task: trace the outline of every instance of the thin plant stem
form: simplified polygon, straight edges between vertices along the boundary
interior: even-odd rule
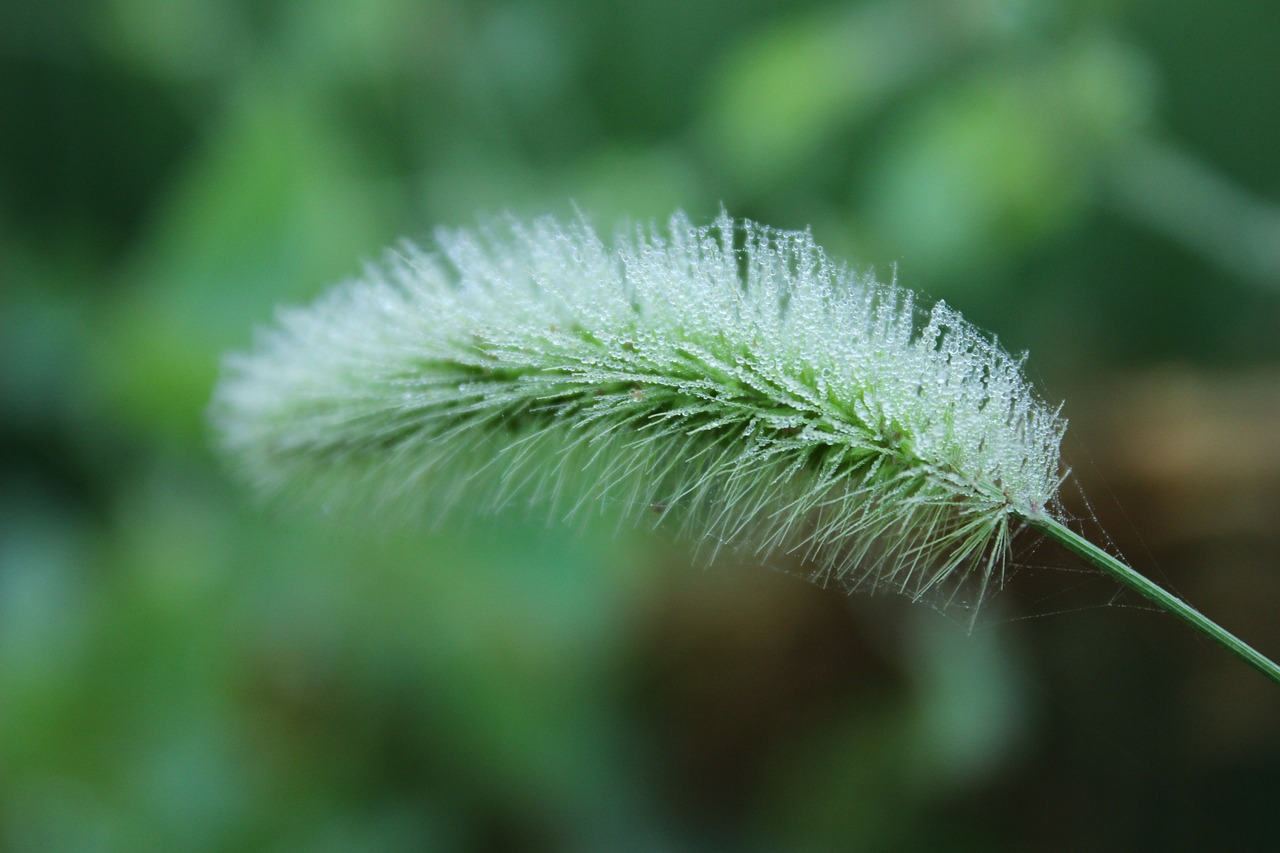
[[[1057,542],[1166,611],[1181,619],[1243,660],[1273,681],[1280,683],[1280,666],[1204,615],[1185,601],[1150,580],[1058,521],[1044,514],[1023,518],[1029,526]]]

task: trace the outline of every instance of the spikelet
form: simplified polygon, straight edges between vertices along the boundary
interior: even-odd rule
[[[919,312],[909,291],[831,263],[807,232],[780,231],[721,215],[711,227],[696,227],[678,212],[664,228],[637,228],[606,245],[585,222],[500,220],[477,230],[438,233],[438,253],[407,248],[306,308],[285,309],[249,353],[229,357],[211,409],[223,450],[266,494],[304,490],[397,506],[427,499],[432,513],[518,502],[545,505],[559,518],[609,512],[624,520],[672,522],[713,552],[725,546],[792,563],[819,582],[973,601],[1001,575],[1012,538],[1024,519],[1046,514],[1063,479],[1058,452],[1066,422],[1037,398],[1014,358],[943,303]]]

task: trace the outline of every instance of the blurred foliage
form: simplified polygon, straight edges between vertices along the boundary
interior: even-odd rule
[[[493,211],[583,213],[600,225],[727,209],[781,227],[810,227],[829,250],[951,303],[1016,349],[1035,347],[1033,365],[1085,424],[1106,377],[1163,363],[1231,375],[1272,370],[1280,352],[1279,5],[1267,0],[866,0],[862,2],[330,0],[13,0],[0,6],[0,850],[608,850],[1266,849],[1276,842],[1269,811],[1280,792],[1278,698],[1164,623],[1102,608],[1031,623],[1016,619],[1068,609],[1053,592],[1076,576],[1049,571],[1045,588],[998,599],[973,637],[930,611],[883,600],[850,600],[750,566],[695,570],[690,555],[648,532],[567,531],[512,511],[457,529],[405,529],[369,519],[297,518],[254,507],[211,457],[203,413],[222,353],[245,344],[278,303],[305,300],[396,241]],[[1197,529],[1193,545],[1149,528],[1160,566],[1227,569],[1200,592],[1262,649],[1276,650],[1276,468],[1260,460],[1230,493],[1260,495],[1225,539]],[[1134,468],[1140,448],[1112,462],[1133,506],[1157,490],[1193,519],[1204,465],[1184,489]],[[1190,423],[1232,433],[1231,412],[1270,411],[1274,382],[1251,383]],[[1177,428],[1186,394],[1130,409],[1113,393],[1114,410]],[[1096,428],[1108,448],[1148,432]],[[1173,445],[1232,451],[1174,429]],[[1254,424],[1258,459],[1276,456]]]

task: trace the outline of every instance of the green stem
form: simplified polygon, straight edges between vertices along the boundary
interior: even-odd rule
[[[1275,682],[1280,683],[1280,666],[1205,616],[1189,604],[1156,584],[1061,523],[1043,514],[1023,518],[1029,526],[1054,540],[1165,610],[1181,619],[1233,653]]]

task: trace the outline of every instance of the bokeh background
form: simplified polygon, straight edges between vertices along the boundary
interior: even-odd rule
[[[678,206],[704,222],[721,208],[780,227],[810,227],[829,251],[951,304],[1017,351],[1074,424],[1065,450],[1079,480],[1066,497],[1081,525],[1274,657],[1280,654],[1280,5],[1270,0],[703,0],[491,2],[460,0],[9,0],[0,6],[0,848],[7,851],[818,850],[1280,850],[1280,691],[1234,659],[1044,544],[1021,543],[1019,570],[970,634],[956,619],[891,598],[849,598],[752,565],[703,569],[681,544],[649,531],[571,530],[513,513],[441,528],[290,515],[259,506],[217,463],[204,413],[223,352],[244,346],[277,304],[306,300],[397,241],[494,211],[584,213],[607,231],[619,218],[662,219]]]

